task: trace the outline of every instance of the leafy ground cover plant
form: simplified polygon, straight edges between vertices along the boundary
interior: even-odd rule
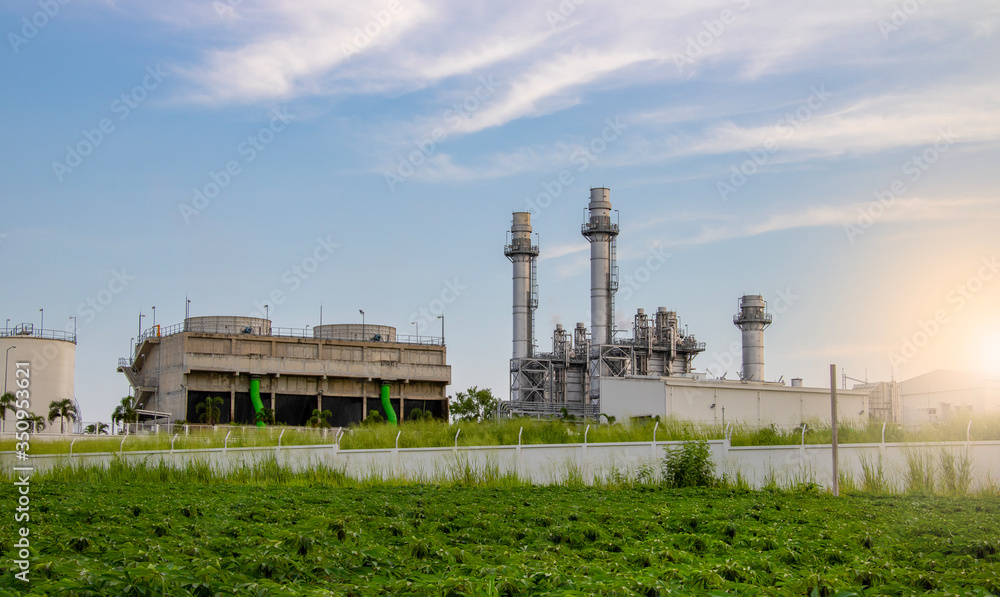
[[[743,595],[988,595],[1000,592],[1000,498],[992,497],[850,495],[838,498],[816,491],[760,491],[699,487],[670,490],[655,484],[614,490],[563,486],[466,485],[362,483],[317,470],[297,474],[266,467],[217,477],[209,471],[135,470],[123,465],[81,482],[42,476],[32,482],[32,584],[22,585],[7,568],[0,575],[0,595],[194,595],[355,595],[614,595],[621,596],[682,594]],[[0,526],[0,552],[10,561],[16,540],[14,525]],[[16,497],[13,484],[0,484],[0,498],[10,504]]]

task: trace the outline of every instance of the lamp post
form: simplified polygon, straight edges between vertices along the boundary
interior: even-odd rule
[[[72,319],[74,322],[74,334],[73,339],[74,337],[74,343],[76,342],[77,338],[77,316],[69,316],[69,319]]]
[[[269,304],[265,304],[265,319],[269,320]]]
[[[40,317],[40,331],[39,329],[40,335],[44,328],[44,310],[45,309],[41,308],[39,310],[41,314]]]
[[[142,334],[141,329],[141,321],[144,316],[145,315],[140,312],[138,318],[138,324],[137,343]]]
[[[359,309],[359,311],[362,316],[362,341],[365,341],[366,336],[365,323],[365,313],[363,310]]]
[[[152,325],[155,329],[156,324],[155,321],[155,311],[156,307],[154,306],[152,306]]]
[[[419,342],[419,331],[418,322],[411,322],[415,327],[415,335],[416,333],[418,344]]]
[[[5,358],[5,365],[4,388],[4,396],[7,392],[7,385],[8,365],[9,351],[14,348],[16,348],[16,345],[12,345],[6,349]]]
[[[437,318],[441,320],[441,337],[442,345],[444,345],[445,341],[445,320],[443,312],[441,315],[437,316]]]

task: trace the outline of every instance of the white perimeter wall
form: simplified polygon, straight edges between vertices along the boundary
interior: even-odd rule
[[[339,450],[337,445],[144,452],[126,452],[122,454],[50,455],[34,455],[28,464],[39,472],[61,464],[107,466],[113,458],[155,466],[161,462],[179,467],[189,462],[206,462],[218,470],[237,468],[272,458],[294,470],[320,465],[338,469],[353,478],[403,478],[413,481],[435,482],[463,478],[468,471],[475,478],[510,475],[538,484],[558,483],[574,477],[589,485],[598,480],[657,478],[664,448],[678,446],[678,442],[651,442],[636,443],[535,445],[484,447],[388,449],[382,450]],[[809,481],[825,487],[831,486],[832,453],[830,445],[733,447],[725,439],[708,442],[717,474],[735,478],[737,473],[753,487],[760,487],[773,480],[783,487]],[[869,444],[841,446],[839,450],[840,469],[860,483],[863,473],[863,462],[882,466],[886,479],[898,490],[904,489],[908,459],[914,457],[929,458],[932,467],[939,471],[942,453],[972,458],[972,490],[1000,479],[1000,441],[930,444]],[[10,452],[2,452],[0,458],[6,470],[25,465]]]
[[[831,412],[829,389],[796,387],[753,383],[696,381],[680,378],[602,378],[601,383],[601,412],[616,417],[621,423],[632,417],[669,417],[703,423],[722,423],[724,416],[726,422],[760,425],[797,426],[803,423],[819,423],[829,425]],[[838,390],[838,418],[841,423],[867,421],[868,403],[867,392],[859,390]]]

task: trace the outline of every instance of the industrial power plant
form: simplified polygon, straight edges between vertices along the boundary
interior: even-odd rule
[[[534,242],[529,212],[515,212],[504,251],[513,266],[512,330],[513,348],[510,363],[510,400],[500,404],[504,415],[543,417],[564,413],[596,420],[601,414],[622,418],[674,417],[704,422],[725,421],[727,409],[729,420],[765,424],[798,424],[807,419],[830,419],[828,389],[804,387],[798,379],[791,386],[764,380],[764,330],[773,322],[762,295],[745,295],[739,299],[739,311],[732,319],[742,335],[742,368],[738,380],[709,379],[706,373],[695,371],[694,359],[707,348],[681,326],[678,314],[660,305],[651,318],[642,307],[636,310],[631,337],[617,338],[614,296],[618,289],[617,240],[621,229],[613,220],[609,188],[591,188],[587,217],[580,230],[590,245],[590,330],[580,321],[571,333],[558,324],[552,334],[552,352],[536,351],[535,314],[539,301],[536,264],[541,251]],[[867,418],[867,391],[849,390],[841,393],[841,420]]]
[[[591,188],[581,233],[590,247],[589,326],[582,320],[569,330],[558,323],[551,334],[551,349],[540,350],[535,316],[539,306],[538,261],[541,254],[529,212],[514,212],[503,250],[512,267],[512,350],[509,362],[509,398],[500,400],[498,416],[602,418],[623,421],[671,417],[692,422],[787,426],[830,421],[829,387],[806,387],[800,378],[766,380],[764,331],[774,323],[763,294],[738,296],[732,322],[742,339],[742,365],[736,379],[727,379],[724,371],[698,370],[696,360],[707,347],[683,326],[678,313],[661,304],[651,311],[635,307],[632,329],[617,329],[615,296],[619,286],[617,247],[621,230],[613,215],[609,188]],[[128,380],[138,422],[152,425],[201,421],[199,407],[209,398],[221,401],[217,423],[260,424],[262,411],[268,410],[275,423],[303,426],[319,411],[328,411],[325,424],[342,427],[362,422],[374,412],[391,421],[408,419],[416,409],[439,419],[450,419],[448,388],[452,378],[443,335],[402,336],[391,326],[364,323],[356,324],[326,324],[307,329],[275,328],[269,318],[230,316],[189,317],[175,326],[154,325],[141,332],[128,356],[119,359],[117,370]],[[857,380],[844,375],[839,394],[839,421],[931,422],[948,419],[953,413],[984,413],[995,409],[1000,400],[996,383],[959,372],[938,371],[900,382]],[[74,400],[74,370],[77,335],[23,323],[0,330],[0,347],[8,361],[31,360],[35,369],[46,373],[35,381],[33,415],[41,421],[49,401]],[[5,390],[17,380],[5,365]],[[848,390],[848,378],[858,382]],[[73,421],[77,433],[83,422]]]

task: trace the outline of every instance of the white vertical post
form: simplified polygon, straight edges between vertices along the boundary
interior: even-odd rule
[[[659,424],[658,420],[654,426],[653,435],[653,439],[651,445],[651,457],[655,462],[656,458],[656,434]]]
[[[174,443],[177,438],[179,434],[175,433],[171,441],[171,452],[175,451],[174,450]]]
[[[454,441],[454,447],[455,451],[457,451],[458,443],[458,439],[461,432],[461,428],[459,428],[455,436]]]
[[[71,442],[69,449],[69,457],[72,458],[73,456],[73,445],[74,445],[77,438],[74,437],[74,438]]]
[[[584,439],[582,447],[582,451],[581,472],[586,471],[587,459],[587,442],[590,426],[592,425],[588,424],[585,430]]]
[[[836,370],[836,365],[831,363],[830,368],[831,390],[831,415],[832,437],[832,484],[833,494],[835,497],[839,496],[839,469],[838,446],[838,404]]]
[[[225,435],[224,444],[223,453],[226,454],[228,446],[228,441],[231,434],[231,430],[228,431],[226,437]]]

